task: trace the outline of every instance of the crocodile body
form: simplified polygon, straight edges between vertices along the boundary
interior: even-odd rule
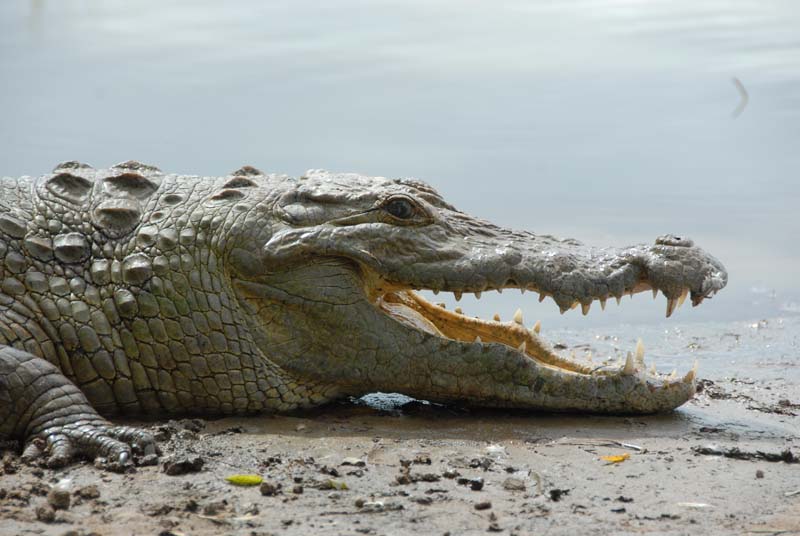
[[[70,161],[43,177],[4,178],[0,184],[0,438],[27,439],[27,455],[48,454],[55,465],[76,455],[130,457],[130,444],[150,446],[151,438],[135,429],[114,426],[98,415],[225,414],[282,411],[318,405],[337,398],[377,391],[396,391],[426,399],[479,405],[569,411],[640,413],[670,410],[692,397],[695,387],[694,371],[677,379],[646,371],[641,347],[613,370],[599,369],[560,356],[516,315],[513,322],[479,320],[426,302],[414,289],[479,293],[513,287],[551,297],[562,311],[635,292],[660,289],[667,298],[668,315],[690,294],[695,305],[725,286],[727,276],[721,264],[687,239],[668,235],[649,245],[618,249],[590,249],[575,241],[506,230],[457,211],[425,183],[313,171],[297,179],[245,167],[221,179],[164,174],[154,167],[130,161],[102,171]]]

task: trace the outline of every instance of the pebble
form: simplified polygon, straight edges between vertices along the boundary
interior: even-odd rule
[[[263,481],[260,486],[260,491],[261,495],[266,496],[274,496],[281,492],[280,491],[281,486],[267,481]]]
[[[525,491],[526,487],[524,481],[518,478],[511,477],[506,479],[503,483],[503,489],[510,491]]]
[[[172,458],[165,461],[163,465],[163,472],[170,476],[176,476],[191,473],[199,472],[202,468],[204,464],[204,459],[199,456],[194,456],[190,457],[184,456],[185,457]]]
[[[55,521],[55,513],[53,509],[49,507],[43,506],[39,506],[36,510],[36,516],[37,520],[47,523],[51,523]]]
[[[60,509],[67,510],[70,506],[70,495],[68,491],[61,489],[54,488],[48,493],[47,500],[50,505],[54,509]]]
[[[487,510],[492,508],[492,505],[490,501],[484,501],[476,503],[474,505],[475,510]]]

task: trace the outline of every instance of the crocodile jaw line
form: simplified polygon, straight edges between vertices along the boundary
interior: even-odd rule
[[[458,309],[453,312],[446,310],[443,306],[431,303],[411,289],[388,291],[373,298],[377,308],[398,322],[410,328],[426,332],[439,337],[469,344],[485,346],[498,343],[510,347],[520,354],[532,360],[537,366],[569,376],[607,376],[611,375],[636,376],[653,389],[676,387],[682,384],[690,385],[694,391],[697,379],[697,364],[680,379],[674,373],[667,375],[658,373],[653,366],[647,367],[644,359],[645,351],[643,341],[639,340],[634,350],[627,353],[626,359],[618,365],[595,366],[559,355],[539,334],[540,326],[538,322],[530,330],[524,326],[521,310],[519,308],[511,321],[502,322],[497,314],[492,321],[466,316]],[[381,285],[388,288],[392,285]]]

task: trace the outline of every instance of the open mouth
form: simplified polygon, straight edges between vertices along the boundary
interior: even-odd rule
[[[585,361],[559,354],[540,335],[541,327],[539,321],[528,329],[524,324],[522,312],[519,308],[511,321],[501,321],[497,314],[492,321],[468,316],[459,308],[449,312],[442,304],[431,303],[412,290],[396,290],[383,293],[375,298],[375,304],[383,312],[404,325],[436,336],[469,344],[483,345],[502,344],[531,360],[539,367],[558,371],[563,374],[589,376],[607,375],[635,376],[652,388],[663,388],[682,383],[693,384],[696,378],[697,364],[680,379],[676,373],[660,374],[653,363],[648,369],[645,363],[645,351],[643,342],[639,340],[635,348],[628,352],[624,361],[595,364],[590,353]]]

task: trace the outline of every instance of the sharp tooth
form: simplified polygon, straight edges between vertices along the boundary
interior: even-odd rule
[[[519,289],[521,294],[524,295],[526,290],[524,287],[520,287],[520,289]]]
[[[621,296],[617,296],[615,297],[618,307],[621,303]]]
[[[523,315],[521,309],[522,308],[518,308],[514,314],[513,317],[513,321],[519,325],[523,325]]]
[[[480,337],[481,336],[476,336],[474,342],[477,343],[481,343],[482,341]]]
[[[601,298],[600,300],[601,310],[604,311],[606,306],[606,298]]]
[[[546,294],[542,292],[543,293],[540,293],[538,300],[540,303],[544,301],[546,297]]]
[[[503,289],[502,288],[498,288],[496,289],[499,294],[502,294]]]
[[[677,376],[677,370],[675,369],[674,368],[668,376],[667,375],[667,380],[674,380]]]
[[[635,374],[635,368],[634,364],[633,355],[631,352],[628,352],[626,358],[625,364],[620,373],[627,376]]]
[[[586,314],[587,316],[590,310],[591,304],[592,303],[586,303],[581,305],[582,309],[582,313],[585,317]]]
[[[698,362],[696,359],[693,366],[693,368],[684,376],[683,381],[685,383],[690,384],[694,382],[697,373],[698,367]]]
[[[539,320],[537,320],[532,329],[532,330],[535,334],[539,334],[541,330],[541,321]]]
[[[689,293],[689,289],[685,288],[678,299],[678,307],[681,307],[685,301]]]
[[[493,319],[497,322],[501,321],[500,315],[497,313],[495,313]]]
[[[522,341],[522,342],[518,347],[517,349],[522,353],[525,353],[526,351],[526,341]]]
[[[438,295],[440,291],[437,289],[433,289],[433,291],[432,291],[434,295]]]
[[[666,317],[669,318],[672,314],[677,306],[677,299],[672,298],[668,298],[667,303]]]
[[[637,342],[635,353],[635,359],[637,363],[643,366],[644,364],[645,349],[641,338],[639,338]]]
[[[458,291],[453,293],[456,301],[460,301],[462,297],[462,292],[461,292]]]
[[[437,306],[444,309],[446,308],[446,304],[442,302],[438,302],[440,303],[436,303]]]
[[[593,362],[593,354],[590,352],[588,352],[586,357],[589,362]]]
[[[459,314],[463,314],[463,312],[461,308],[460,307],[456,307],[454,310],[455,313]]]
[[[474,293],[476,299],[480,299],[482,294],[482,292],[478,291]]]
[[[652,376],[656,376],[657,375],[657,371],[655,363],[652,363],[650,369],[650,373]]]
[[[658,294],[658,290],[657,288],[653,288],[652,291],[654,301],[656,299]]]

